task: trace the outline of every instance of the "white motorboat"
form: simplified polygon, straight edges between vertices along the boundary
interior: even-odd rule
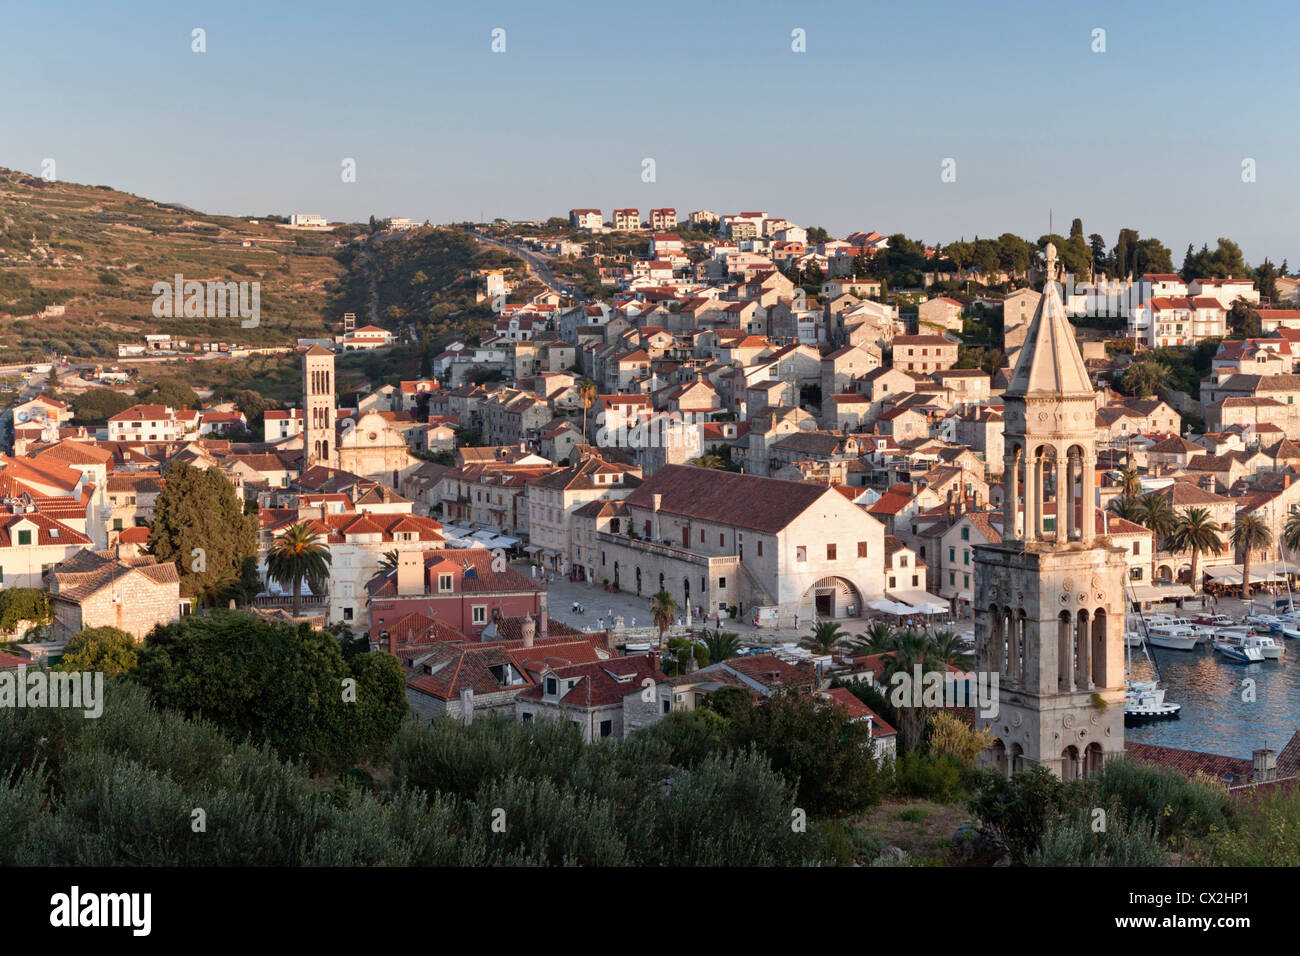
[[[1300,639],[1300,621],[1284,617],[1278,622],[1278,631],[1284,638]]]
[[[1126,646],[1131,647],[1140,647],[1144,641],[1142,635],[1138,632],[1129,630],[1125,632],[1124,637]]]
[[[1192,629],[1190,625],[1183,624],[1179,625],[1161,625],[1148,628],[1147,635],[1147,641],[1151,646],[1166,649],[1190,651],[1195,649],[1197,645],[1202,639],[1202,635]]]
[[[1164,719],[1177,719],[1182,705],[1164,701],[1165,691],[1158,687],[1157,681],[1129,681],[1125,687],[1125,706],[1124,713],[1126,725]]]
[[[1259,638],[1254,635],[1243,635],[1224,633],[1215,638],[1214,649],[1230,660],[1240,663],[1256,663],[1264,660],[1264,652]]]

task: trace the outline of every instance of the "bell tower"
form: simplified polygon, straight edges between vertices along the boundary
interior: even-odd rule
[[[334,353],[322,346],[314,345],[304,354],[304,394],[303,409],[304,471],[315,465],[333,466],[337,460],[336,437],[336,418],[334,391]]]
[[[1109,543],[1096,504],[1096,443],[1094,391],[1056,285],[1056,249],[1050,242],[1045,249],[1047,281],[1004,395],[1004,487],[1001,543],[975,547],[975,628],[977,672],[998,676],[998,715],[976,719],[997,738],[982,759],[1010,773],[1039,763],[1066,780],[1093,773],[1107,757],[1123,752],[1125,551]]]

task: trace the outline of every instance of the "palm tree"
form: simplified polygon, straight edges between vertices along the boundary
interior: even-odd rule
[[[1200,590],[1198,571],[1200,555],[1204,553],[1215,555],[1221,554],[1225,547],[1219,536],[1219,529],[1205,507],[1191,507],[1184,511],[1169,538],[1169,549],[1176,553],[1191,552],[1192,557],[1191,570],[1193,590]]]
[[[398,551],[395,549],[384,552],[381,556],[378,563],[378,571],[386,574],[396,568],[398,563]]]
[[[889,624],[883,621],[876,621],[867,630],[854,644],[854,649],[870,654],[870,647],[879,646],[889,638],[893,630]]]
[[[268,575],[282,586],[292,585],[292,610],[294,618],[299,615],[301,584],[305,578],[315,594],[321,594],[329,576],[329,568],[332,558],[327,545],[321,542],[319,533],[306,521],[300,521],[290,526],[274,540],[267,554],[266,562]]]
[[[1139,499],[1128,495],[1124,495],[1113,498],[1106,509],[1114,515],[1134,523],[1141,523],[1144,516],[1144,507]]]
[[[674,623],[678,606],[669,592],[665,591],[660,591],[651,598],[650,605],[652,619],[659,631],[659,643],[662,644],[664,631]]]
[[[1300,511],[1294,511],[1289,514],[1283,527],[1282,540],[1283,545],[1290,551],[1300,551]]]
[[[598,396],[598,389],[595,383],[589,378],[584,378],[577,387],[577,392],[583,408],[583,436],[585,442],[587,434],[586,430],[587,412],[592,406]]]
[[[934,645],[934,653],[947,664],[965,671],[970,671],[974,665],[974,657],[970,650],[953,631],[944,630],[931,633],[929,636]]]
[[[1155,581],[1156,556],[1163,541],[1173,532],[1178,520],[1170,499],[1159,492],[1154,491],[1148,493],[1141,498],[1142,512],[1141,524],[1153,532],[1152,553],[1152,581]]]
[[[195,596],[200,607],[218,607],[226,605],[238,588],[241,580],[232,567],[220,569],[207,583],[197,583]]]
[[[737,634],[720,630],[706,630],[704,634],[704,645],[709,653],[709,663],[715,663],[736,656],[739,652],[740,642]]]
[[[1135,469],[1130,467],[1124,469],[1121,473],[1121,483],[1122,493],[1124,497],[1135,499],[1141,495],[1140,473]]]
[[[800,641],[800,646],[821,654],[830,654],[838,644],[842,642],[846,636],[841,629],[839,624],[831,620],[824,620],[814,623],[811,636]]]
[[[688,464],[697,467],[709,469],[720,470],[725,468],[725,462],[722,457],[716,454],[710,453],[689,460]]]
[[[912,682],[918,667],[922,675],[936,671],[947,674],[946,644],[913,629],[891,629],[883,640],[869,642],[864,649],[869,653],[886,655],[876,680],[884,686],[892,686],[896,674],[906,675],[906,685]],[[912,751],[919,745],[928,716],[928,709],[923,705],[922,688],[913,686],[911,694],[904,694],[901,700],[895,699],[905,751]]]
[[[1266,523],[1257,515],[1238,512],[1230,538],[1234,551],[1241,551],[1243,555],[1243,572],[1242,595],[1243,600],[1250,598],[1249,584],[1251,551],[1261,549],[1271,544],[1273,536]]]

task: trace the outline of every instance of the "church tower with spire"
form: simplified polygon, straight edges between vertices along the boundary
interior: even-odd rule
[[[1123,752],[1125,556],[1122,548],[1112,546],[1096,503],[1096,441],[1094,391],[1056,285],[1056,249],[1050,242],[1045,249],[1047,281],[1004,395],[1005,443],[1002,542],[975,548],[975,607],[976,672],[998,679],[997,716],[977,716],[978,726],[989,729],[996,739],[983,760],[1009,773],[1040,764],[1066,780],[1094,773],[1107,758]]]

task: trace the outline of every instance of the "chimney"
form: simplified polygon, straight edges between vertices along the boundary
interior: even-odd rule
[[[1276,752],[1268,748],[1260,748],[1252,752],[1253,763],[1252,782],[1262,782],[1274,780],[1276,776]]]
[[[423,594],[425,589],[424,584],[424,566],[423,555],[422,551],[408,550],[399,553],[396,572],[397,594],[402,597]]]
[[[1288,470],[1283,473],[1283,488],[1289,488],[1291,481],[1291,472]]]
[[[472,722],[473,718],[474,692],[472,688],[466,687],[460,691],[461,711],[462,725],[469,726]]]
[[[381,638],[385,639],[387,646],[388,652],[396,657],[398,641],[395,635],[390,631],[385,631],[381,633]]]
[[[656,541],[660,540],[660,530],[659,513],[662,502],[662,493],[654,493],[652,496],[652,540]]]
[[[647,658],[652,669],[655,670],[660,670],[660,656],[658,651],[652,649],[647,654]]]
[[[548,634],[548,611],[543,607],[540,611],[538,617],[538,623],[537,632],[539,637],[543,639],[547,638]]]
[[[534,644],[534,636],[536,628],[536,623],[534,619],[531,615],[525,615],[521,625],[521,631],[523,646],[530,649]]]

